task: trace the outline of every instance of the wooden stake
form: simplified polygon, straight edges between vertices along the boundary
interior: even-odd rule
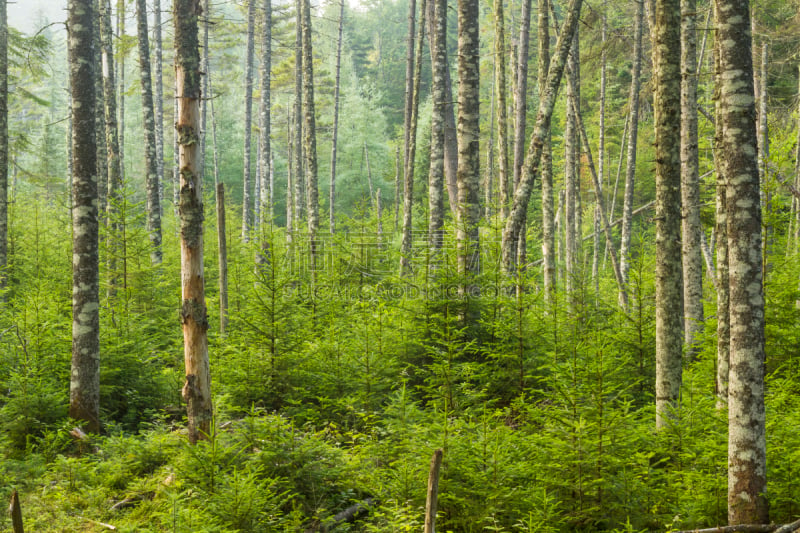
[[[13,533],[24,533],[23,523],[20,504],[18,494],[15,489],[12,493],[9,509],[9,513],[11,514],[12,524],[12,529]]]
[[[435,533],[435,524],[437,509],[437,498],[438,492],[439,474],[443,456],[443,449],[437,449],[434,453],[431,462],[428,484],[425,519],[424,533]]]

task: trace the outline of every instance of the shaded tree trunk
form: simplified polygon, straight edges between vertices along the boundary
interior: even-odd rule
[[[337,50],[335,72],[334,103],[334,109],[331,156],[331,172],[329,202],[329,225],[331,234],[335,233],[335,195],[337,151],[339,116],[340,84],[341,58],[344,14],[344,0],[341,0],[338,28]],[[395,216],[395,230],[397,225],[397,221]]]
[[[119,120],[118,122],[119,128],[120,166],[122,172],[123,180],[125,175],[124,155],[125,95],[126,90],[125,85],[125,59],[127,54],[125,49],[122,46],[119,55],[119,59],[115,66],[119,69],[117,78],[119,83],[118,94],[119,92]],[[116,16],[117,34],[121,40],[125,35],[125,20],[126,4],[125,0],[117,0],[117,11]]]
[[[113,296],[118,282],[117,269],[117,260],[120,250],[118,239],[118,232],[120,228],[118,217],[120,194],[122,187],[122,174],[117,120],[116,89],[112,40],[111,11],[110,0],[101,0],[100,26],[102,49],[102,65],[104,100],[105,135],[107,152],[106,156],[108,173],[106,183],[101,182],[99,186],[107,188],[107,220],[111,231],[109,240],[108,267],[110,272],[109,285],[109,294]]]
[[[565,287],[568,297],[572,295],[575,278],[580,261],[578,252],[580,239],[577,231],[579,224],[579,201],[580,137],[577,124],[580,111],[579,48],[579,33],[576,29],[568,60],[566,112],[566,122],[564,134],[564,143],[565,155],[564,159],[565,173],[564,183],[565,193]]]
[[[524,157],[524,146],[527,112],[527,89],[528,67],[530,20],[531,0],[522,0],[522,7],[519,44],[516,71],[516,81],[514,94],[515,116],[513,154],[513,180],[514,188],[519,183]],[[549,30],[545,28],[544,35],[540,35],[540,55],[543,47],[547,49],[546,55],[549,55]],[[548,66],[544,66],[543,73],[540,72],[540,89],[544,84],[544,79]],[[547,19],[547,8],[543,16]],[[539,58],[550,60],[546,58]]]
[[[164,188],[164,177],[165,173],[164,156],[163,95],[163,53],[161,23],[161,0],[153,0],[154,20],[154,25],[153,40],[154,38],[155,79],[153,91],[155,120],[156,157],[159,188],[159,208],[163,217],[163,202],[165,197]]]
[[[430,165],[428,182],[429,200],[429,222],[428,231],[429,247],[433,253],[438,252],[442,245],[443,237],[442,233],[444,214],[445,151],[445,119],[446,107],[445,102],[452,97],[447,92],[446,78],[448,69],[446,51],[447,19],[446,21],[447,0],[433,0],[434,5],[433,14],[434,20],[432,26],[434,32],[431,36],[431,49],[433,53],[433,66],[431,132]]]
[[[301,221],[303,217],[304,209],[303,156],[302,144],[303,140],[303,59],[302,0],[296,0],[296,24],[295,47],[295,92],[294,96],[293,137],[294,168],[293,183],[294,187],[293,192],[293,227],[296,232],[301,231]]]
[[[183,328],[186,381],[182,393],[187,405],[189,439],[192,443],[207,439],[211,432],[212,412],[207,334],[208,322],[204,291],[203,248],[203,214],[202,169],[197,167],[199,154],[201,79],[198,28],[198,18],[201,13],[200,0],[174,0],[173,9],[175,44],[175,64],[178,99],[178,115],[176,119],[176,128],[179,134],[180,196],[181,269],[182,307],[181,313]]]
[[[644,15],[644,4],[646,0],[637,0],[634,22],[634,52],[629,102],[630,106],[627,148],[627,157],[625,179],[625,189],[623,199],[622,224],[620,242],[620,268],[623,282],[626,286],[629,282],[631,236],[632,230],[632,217],[635,183],[639,112],[639,96],[641,89],[641,73]]]
[[[563,27],[558,38],[556,60],[549,68],[546,89],[540,103],[536,122],[523,166],[520,182],[515,192],[511,210],[503,230],[502,245],[502,260],[504,271],[511,273],[515,271],[517,245],[523,226],[535,179],[539,170],[545,136],[549,129],[558,89],[576,28],[583,0],[571,0]]]
[[[399,218],[400,196],[400,177],[399,154],[399,147],[396,147],[395,154],[395,176],[394,181],[395,185],[394,192],[394,232],[397,233],[399,226]]]
[[[73,135],[72,140],[72,222],[73,226],[72,241],[73,250],[72,349],[69,416],[84,423],[87,431],[96,432],[100,430],[99,392],[99,250],[97,156],[95,136],[95,59],[93,51],[93,34],[95,13],[93,0],[69,0],[68,23],[69,70],[72,106]]]
[[[681,376],[683,296],[681,255],[680,146],[680,79],[680,0],[657,0],[656,4],[653,55],[655,89],[654,108],[656,165],[656,428],[665,428],[673,417],[672,410],[678,407],[681,384]]]
[[[260,177],[259,188],[259,220],[261,252],[258,256],[260,262],[268,257],[268,249],[267,228],[272,222],[271,184],[270,177],[272,173],[271,163],[272,161],[271,136],[271,69],[272,7],[271,0],[263,0],[264,20],[261,39],[261,90],[260,113],[259,158]]]
[[[501,219],[505,219],[508,213],[512,187],[510,180],[512,176],[509,172],[508,143],[507,136],[508,132],[507,119],[506,80],[505,18],[503,4],[504,0],[494,0],[495,17],[494,68],[496,77],[494,85],[497,116],[498,181],[500,192]]]
[[[248,243],[251,224],[252,213],[251,206],[251,148],[252,124],[252,104],[254,57],[255,0],[248,1],[245,79],[245,95],[244,106],[245,110],[244,127],[243,178],[242,215],[242,240]]]
[[[685,338],[686,354],[693,359],[699,351],[698,339],[704,328],[702,276],[702,252],[700,240],[702,229],[700,214],[701,202],[700,198],[698,140],[697,105],[696,15],[696,0],[682,0],[682,49],[681,122],[681,196],[683,208],[682,219],[682,250],[684,285]]]
[[[160,264],[162,259],[161,242],[161,223],[155,130],[154,107],[150,67],[146,4],[146,0],[137,0],[137,20],[138,44],[141,79],[142,106],[144,119],[146,185],[146,219],[151,248],[151,264]]]
[[[726,184],[726,196],[729,266],[730,310],[730,343],[728,465],[728,521],[731,525],[769,522],[766,494],[766,449],[764,393],[764,299],[760,261],[753,251],[761,248],[761,207],[759,201],[759,181],[751,43],[749,5],[748,0],[716,0],[716,10],[721,84],[718,121],[722,124],[723,134],[720,138],[720,157],[722,174]]]
[[[606,51],[607,23],[606,12],[607,4],[604,0],[603,7],[601,34],[600,87],[599,134],[598,147],[598,185],[602,188],[595,193],[601,198],[604,194],[603,187],[605,176],[605,115],[606,99],[607,63]],[[595,293],[599,295],[599,283],[600,225],[600,209],[599,202],[596,202],[594,211],[593,230],[594,234],[593,243],[592,268],[592,279],[594,283]],[[613,212],[610,217],[613,218]]]
[[[317,247],[316,238],[319,227],[319,203],[317,179],[318,175],[316,145],[315,104],[314,98],[312,52],[312,33],[310,0],[302,0],[302,64],[303,106],[304,114],[303,129],[305,157],[305,169],[308,205],[308,227],[312,274],[316,274],[317,262]]]
[[[556,273],[554,219],[554,204],[551,141],[551,133],[549,128],[543,132],[541,161],[542,197],[542,238],[543,278],[546,302],[550,305],[554,300],[554,293],[556,286]],[[548,6],[549,0],[538,0],[538,89],[540,101],[544,98],[550,62],[549,11]]]
[[[98,193],[98,214],[101,224],[105,223],[105,217],[107,202],[108,165],[105,132],[105,103],[104,84],[102,64],[103,54],[102,49],[101,20],[101,0],[95,0],[94,8],[95,16],[93,20],[93,51],[94,61],[96,66],[94,70],[95,76],[94,80],[95,100],[95,124],[96,154]]]

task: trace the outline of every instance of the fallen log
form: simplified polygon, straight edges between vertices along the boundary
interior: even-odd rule
[[[676,531],[671,533],[791,533],[800,529],[800,518],[794,522],[782,525],[778,524],[770,524],[766,525],[760,524],[746,524],[727,526],[722,526],[710,528],[680,531]]]

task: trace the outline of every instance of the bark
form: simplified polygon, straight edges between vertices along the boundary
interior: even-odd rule
[[[260,112],[259,159],[260,176],[259,187],[259,220],[261,253],[258,255],[259,261],[263,261],[268,255],[268,227],[272,221],[272,208],[271,197],[272,193],[270,177],[272,173],[272,152],[270,136],[271,132],[271,58],[272,10],[271,0],[263,0],[264,20],[261,39],[261,89]]]
[[[458,197],[456,236],[458,251],[458,271],[463,282],[462,291],[467,291],[480,270],[479,225],[480,218],[479,125],[479,83],[480,79],[479,58],[479,0],[458,0],[458,75],[459,79],[458,96],[458,169],[457,173]],[[501,152],[506,149],[501,142]]]
[[[768,99],[767,82],[768,48],[768,43],[762,41],[761,50],[760,76],[758,76],[759,88],[756,92],[761,96],[757,99],[758,103],[758,141],[760,190],[762,210],[771,211],[771,193],[768,182],[769,170],[769,157],[770,153],[767,103]],[[771,225],[767,222],[763,229],[762,254],[762,276],[765,280],[769,270],[770,238],[772,231]]]
[[[302,63],[303,107],[304,115],[303,128],[305,159],[305,171],[307,191],[308,211],[308,228],[310,248],[310,254],[312,274],[316,274],[317,262],[317,247],[316,238],[319,227],[319,216],[318,175],[316,145],[315,107],[313,78],[312,33],[310,0],[302,0]]]
[[[530,22],[531,14],[531,0],[522,0],[522,10],[521,15],[519,44],[516,71],[516,81],[514,94],[515,108],[513,159],[513,178],[514,188],[519,183],[524,157],[524,146],[527,112],[527,88]],[[542,47],[547,47],[549,53],[549,35],[545,27],[545,34],[540,45],[540,55]],[[541,77],[542,81],[546,75],[546,65]],[[547,14],[545,9],[545,21],[547,18]]]
[[[416,135],[419,99],[419,88],[421,69],[421,56],[422,38],[424,31],[425,6],[423,3],[421,11],[421,22],[419,30],[418,43],[419,47],[415,57],[407,57],[407,74],[409,74],[408,65],[410,59],[412,68],[410,91],[407,95],[409,99],[408,105],[409,119],[406,132],[406,153],[404,169],[404,210],[403,233],[401,245],[400,271],[402,276],[409,273],[411,269],[412,209],[413,195],[414,166],[416,143]],[[414,13],[410,9],[409,24],[410,54],[414,49],[413,37],[414,21]],[[431,199],[436,195],[436,191],[430,191]],[[432,221],[435,213],[431,212],[430,216]],[[412,4],[416,3],[412,0]]]
[[[486,176],[484,184],[484,216],[488,221],[492,215],[492,209],[495,202],[494,193],[494,139],[495,107],[495,84],[496,76],[493,75],[491,92],[489,130],[489,136],[486,154]],[[497,69],[496,64],[493,69]]]
[[[682,19],[681,34],[682,43],[681,58],[682,79],[681,90],[681,195],[683,209],[682,214],[682,254],[684,285],[683,295],[685,315],[684,319],[686,352],[690,359],[695,358],[700,351],[699,338],[704,329],[702,270],[703,259],[700,240],[702,229],[700,214],[701,201],[700,195],[698,140],[697,99],[696,20],[696,0],[681,0]]]
[[[295,201],[294,194],[295,190],[294,185],[296,179],[294,176],[294,163],[295,159],[294,142],[294,132],[292,126],[293,110],[289,110],[287,105],[287,178],[286,201],[286,236],[288,248],[291,248],[294,238],[295,222]]]
[[[411,147],[411,126],[414,89],[414,72],[415,28],[415,18],[416,0],[409,0],[406,58],[405,81],[404,112],[404,140],[403,157],[404,181],[409,182],[408,177],[409,167],[414,165],[409,165],[409,154]]]
[[[72,350],[69,416],[84,423],[87,431],[98,432],[100,428],[99,394],[99,284],[98,197],[95,128],[95,65],[93,47],[94,0],[70,0],[68,11],[68,42],[70,62],[69,69],[72,104],[73,135],[72,140],[73,169],[72,188],[72,243],[73,249]]]
[[[198,29],[198,18],[201,13],[200,0],[175,0],[173,6],[176,82],[178,97],[178,113],[175,126],[179,134],[180,198],[181,272],[182,307],[181,314],[183,327],[186,380],[182,393],[187,405],[189,439],[191,443],[207,439],[211,431],[212,411],[207,333],[208,322],[204,290],[203,249],[203,220],[202,169],[198,168],[199,152],[201,80]]]
[[[293,227],[296,232],[301,231],[301,222],[304,213],[303,152],[302,146],[303,140],[303,110],[302,106],[303,98],[303,58],[302,41],[303,37],[302,24],[302,0],[296,0],[296,24],[295,47],[295,91],[293,125],[294,125],[293,136],[294,169],[293,182]]]
[[[9,146],[8,123],[8,41],[7,2],[3,0],[0,4],[0,289],[4,289],[7,285],[8,251],[8,174]]]
[[[444,56],[444,60],[448,68],[443,71],[446,97],[444,104],[443,114],[444,118],[444,151],[445,185],[447,190],[449,207],[454,220],[456,216],[457,190],[457,156],[458,152],[457,145],[457,132],[452,94],[452,84],[447,47],[441,52]],[[434,58],[437,52],[434,48],[433,40],[434,24],[434,1],[427,1],[428,30],[431,55],[432,70],[434,67]]]
[[[729,266],[730,308],[730,362],[728,404],[729,421],[728,450],[728,521],[731,525],[769,522],[766,495],[766,450],[764,394],[764,299],[760,258],[752,252],[761,250],[761,208],[759,200],[759,180],[751,44],[749,4],[746,0],[717,0],[716,7],[721,88],[717,120],[723,125],[719,148],[722,174],[726,184],[726,196]]]
[[[102,64],[102,39],[100,22],[101,0],[95,0],[94,9],[96,15],[93,20],[93,57],[96,66],[94,70],[95,110],[95,127],[97,176],[98,190],[98,215],[101,220],[101,224],[105,223],[105,215],[107,203],[107,187],[108,175],[107,152],[105,138],[105,100]]]
[[[565,173],[564,183],[565,193],[565,288],[569,299],[573,293],[573,284],[580,262],[578,245],[580,238],[577,232],[579,207],[578,202],[580,178],[579,174],[580,160],[580,137],[577,124],[580,111],[579,63],[579,33],[576,29],[568,60],[566,115],[566,121],[564,135],[564,143],[565,155],[564,159]]]
[[[554,205],[551,146],[550,139],[551,135],[549,128],[543,133],[541,164],[542,194],[542,237],[543,279],[546,303],[552,306],[556,285],[555,237],[554,230]],[[538,0],[538,74],[539,96],[540,101],[544,98],[548,72],[550,63],[549,36],[549,17],[548,0]],[[520,170],[520,180],[522,175]]]
[[[200,133],[201,137],[200,146],[200,166],[205,170],[206,151],[207,143],[207,133],[208,129],[207,122],[208,109],[211,95],[210,86],[209,42],[210,10],[210,4],[209,0],[202,0],[203,19],[202,32],[202,57],[201,72],[205,73],[202,79],[202,93],[203,97],[201,100],[201,129]],[[177,190],[173,181],[173,193]],[[176,164],[173,168],[177,168]]]
[[[149,50],[146,4],[146,0],[137,0],[137,24],[142,103],[145,145],[146,190],[146,218],[151,250],[151,263],[155,265],[160,264],[162,260],[161,243],[161,224],[156,144],[155,133],[154,104],[153,99]]]
[[[434,51],[433,64],[432,99],[430,164],[428,181],[429,201],[429,222],[428,229],[429,247],[434,254],[442,247],[442,232],[444,213],[445,147],[445,126],[444,122],[445,108],[444,103],[451,97],[446,92],[445,74],[447,70],[446,57],[446,0],[433,0],[434,6],[433,14],[434,20],[432,27],[434,32],[431,38],[431,50]]]
[[[505,219],[508,215],[512,186],[516,184],[516,180],[513,184],[509,182],[514,176],[509,172],[507,111],[506,86],[505,20],[503,5],[504,0],[494,0],[495,12],[495,18],[494,67],[496,78],[494,83],[497,109],[497,139],[498,161],[498,178],[500,193],[501,218]]]
[[[434,453],[431,460],[431,464],[429,472],[425,517],[424,533],[435,533],[435,525],[436,521],[439,475],[443,458],[443,449],[437,449]]]
[[[100,27],[101,33],[102,55],[101,65],[103,78],[105,133],[107,151],[106,156],[108,173],[106,182],[100,182],[99,187],[107,187],[107,220],[110,231],[108,265],[110,274],[109,283],[109,294],[113,295],[119,280],[117,274],[117,259],[120,254],[120,248],[118,240],[118,232],[120,228],[118,213],[120,194],[122,187],[122,174],[118,133],[117,116],[114,69],[114,57],[112,45],[111,11],[110,0],[101,0]]]
[[[600,86],[600,108],[598,150],[598,183],[601,188],[597,193],[601,198],[604,194],[603,187],[605,175],[605,117],[606,95],[606,80],[607,76],[606,61],[607,63],[605,44],[606,46],[607,23],[605,10],[607,6],[604,0],[601,33]],[[599,235],[601,223],[600,222],[600,208],[597,201],[594,212],[594,220],[593,224],[595,237],[593,243],[592,278],[594,285],[595,293],[599,295],[599,264],[600,242]]]
[[[556,45],[556,60],[549,68],[546,89],[539,105],[539,110],[533,134],[530,141],[522,171],[520,183],[516,189],[511,210],[503,230],[502,245],[502,257],[503,267],[506,272],[511,273],[515,270],[517,244],[522,230],[535,179],[539,170],[545,136],[549,129],[558,89],[574,33],[577,27],[578,19],[583,0],[571,0],[565,20]]]
[[[248,0],[247,33],[245,64],[244,137],[243,166],[242,227],[242,240],[248,243],[250,230],[252,225],[251,194],[251,143],[252,121],[252,100],[254,69],[254,46],[255,0]]]
[[[630,105],[625,182],[625,190],[623,200],[623,221],[620,240],[620,266],[623,282],[627,287],[629,281],[631,237],[632,229],[632,217],[631,213],[633,208],[635,181],[638,132],[639,104],[639,96],[641,89],[641,69],[642,59],[644,4],[645,0],[637,0],[634,18],[634,51],[630,92]]]
[[[367,169],[367,175],[368,189],[370,198],[370,202],[374,209],[376,205],[375,196],[373,190],[372,176],[367,143],[364,140],[364,158]]]
[[[653,50],[654,79],[655,83],[654,109],[656,164],[656,429],[663,429],[675,418],[671,411],[677,408],[680,396],[681,378],[683,296],[681,254],[680,145],[680,79],[680,0],[657,0],[655,11],[655,36]]]
[[[714,160],[717,171],[715,195],[715,228],[717,260],[716,271],[717,302],[717,345],[716,378],[715,386],[717,397],[717,407],[721,408],[727,405],[728,393],[730,333],[729,298],[729,268],[727,226],[726,185],[719,158],[723,133],[723,124],[719,121],[715,121]],[[714,60],[714,90],[715,116],[720,116],[721,92],[722,81],[719,60],[719,36],[715,39],[713,52]]]
[[[163,118],[164,114],[163,107],[163,68],[162,63],[163,53],[161,23],[161,0],[153,0],[154,18],[154,29],[153,36],[154,40],[155,78],[153,92],[154,101],[155,123],[156,153],[157,168],[159,188],[159,208],[163,216],[164,186],[164,133]]]
[[[213,172],[215,188],[215,203],[217,222],[218,256],[219,270],[220,335],[226,334],[228,318],[228,288],[227,249],[224,190],[224,184],[220,181],[219,169],[217,133],[217,126],[215,116],[213,95],[210,70],[206,70],[204,78],[208,90],[207,99],[210,108],[213,150]],[[203,12],[206,16],[204,24],[208,25],[208,14],[209,0],[203,0]]]
[[[338,28],[337,50],[335,72],[334,103],[333,129],[332,136],[330,189],[329,200],[329,225],[331,234],[335,234],[335,197],[336,167],[339,115],[340,85],[341,58],[344,14],[344,0],[341,0]],[[395,230],[397,225],[395,216]]]
[[[117,77],[119,81],[119,127],[120,167],[124,178],[125,174],[124,157],[125,94],[126,90],[125,85],[125,66],[126,50],[122,49],[120,52],[117,64],[119,74]],[[125,25],[126,4],[125,0],[117,0],[117,10],[116,15],[117,35],[121,38],[126,34]]]

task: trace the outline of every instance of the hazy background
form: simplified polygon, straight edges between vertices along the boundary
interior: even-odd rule
[[[67,0],[16,0],[15,2],[9,1],[7,5],[8,21],[9,25],[29,35],[36,33],[42,26],[46,22],[64,22],[66,19],[66,14]],[[63,25],[61,28],[52,28],[55,30],[63,29]]]

